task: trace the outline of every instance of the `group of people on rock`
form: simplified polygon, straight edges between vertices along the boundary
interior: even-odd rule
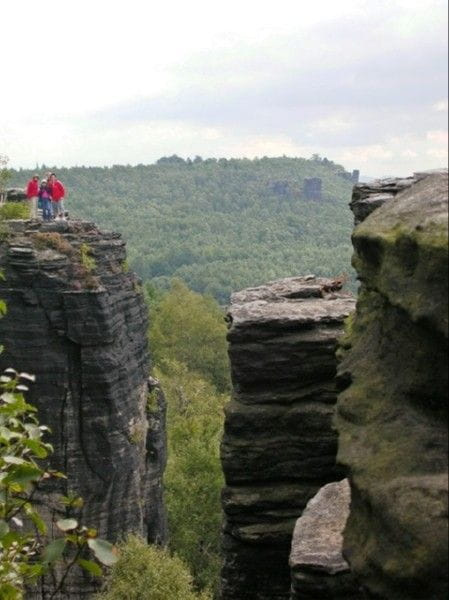
[[[38,204],[42,209],[42,217],[44,221],[50,221],[54,219],[60,219],[65,220],[65,210],[64,205],[65,189],[62,183],[56,177],[56,173],[48,173],[41,181],[38,175],[34,175],[27,185],[26,192],[27,198],[30,203],[31,218],[38,218]]]

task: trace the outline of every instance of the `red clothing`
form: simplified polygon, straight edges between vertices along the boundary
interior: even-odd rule
[[[39,184],[37,180],[32,179],[28,182],[27,187],[26,194],[28,199],[30,199],[34,197],[37,197],[39,192]]]
[[[64,198],[65,194],[65,189],[62,183],[58,180],[57,180],[51,185],[52,191],[52,200],[57,202]]]

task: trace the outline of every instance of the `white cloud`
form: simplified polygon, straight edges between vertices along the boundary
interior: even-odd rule
[[[428,131],[426,135],[428,141],[434,142],[440,145],[447,145],[448,143],[448,132],[443,130],[438,130],[434,131]]]
[[[440,166],[441,140],[435,132],[445,131],[445,43],[446,3],[440,0],[350,0],[309,3],[292,0],[231,0],[219,4],[204,0],[168,0],[164,3],[109,0],[41,0],[37,3],[26,0],[7,0],[2,7],[2,45],[9,50],[2,64],[3,89],[0,101],[0,151],[10,155],[13,166],[34,166],[35,162],[59,165],[150,162],[165,154],[227,156],[320,153],[354,168],[364,164],[367,174],[391,173],[410,165],[409,169]],[[40,43],[43,24],[50,30],[48,43]],[[408,145],[392,141],[396,137]]]
[[[432,106],[433,110],[437,111],[438,112],[443,112],[447,113],[449,107],[447,98],[446,100],[441,100],[437,102]]]
[[[318,131],[328,133],[336,134],[349,131],[353,128],[354,124],[353,121],[349,118],[337,115],[333,115],[328,117],[311,122],[309,126],[311,131]],[[312,133],[309,135],[313,135]]]

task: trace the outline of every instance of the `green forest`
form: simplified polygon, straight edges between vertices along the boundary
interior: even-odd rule
[[[168,513],[170,550],[184,561],[193,578],[195,588],[206,592],[213,598],[217,598],[221,560],[220,539],[222,520],[220,494],[224,483],[219,456],[219,448],[223,429],[224,407],[230,398],[230,373],[227,354],[226,327],[222,311],[215,300],[188,289],[184,282],[174,279],[168,292],[161,292],[147,283],[145,291],[150,313],[149,341],[154,363],[154,373],[161,383],[167,402],[168,463],[164,478],[165,496]]]
[[[350,270],[352,217],[348,207],[352,185],[349,174],[339,165],[315,155],[312,159],[286,158],[185,160],[174,156],[161,159],[153,165],[58,169],[43,165],[36,171],[42,176],[53,169],[68,189],[67,206],[71,216],[95,221],[100,228],[120,231],[127,242],[129,266],[138,272],[145,283],[143,288],[150,312],[149,338],[153,362],[153,373],[160,381],[167,400],[168,461],[164,482],[170,534],[168,549],[160,550],[133,536],[122,542],[118,561],[107,579],[99,600],[122,600],[126,598],[212,600],[218,597],[221,558],[220,537],[222,515],[220,501],[223,478],[219,457],[219,449],[223,426],[223,409],[231,395],[223,305],[232,291],[280,277],[311,273],[334,276]],[[322,199],[308,200],[303,193],[304,178],[319,177],[322,181]],[[10,172],[9,187],[23,187],[34,172],[22,170]],[[17,218],[15,205],[13,214],[5,214],[3,218]]]
[[[331,277],[350,270],[352,217],[348,207],[352,185],[349,173],[340,165],[316,155],[311,158],[203,159],[186,160],[176,156],[160,158],[155,164],[131,166],[57,168],[42,164],[37,171],[40,176],[53,169],[68,189],[66,205],[71,216],[95,221],[100,228],[121,232],[128,245],[129,264],[143,279],[163,289],[169,289],[172,277],[180,278],[193,290],[211,295],[223,304],[227,302],[232,291],[282,277],[311,273]],[[307,200],[303,193],[304,178],[322,178],[322,200]],[[9,185],[23,187],[34,171],[28,170],[12,171]]]

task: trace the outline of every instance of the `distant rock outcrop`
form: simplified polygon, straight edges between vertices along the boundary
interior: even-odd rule
[[[56,480],[45,497],[46,504],[70,490],[82,496],[85,503],[80,515],[83,522],[98,529],[101,537],[113,541],[128,532],[138,533],[154,541],[164,542],[166,538],[165,516],[162,500],[162,476],[165,463],[165,403],[156,381],[148,380],[149,364],[146,335],[147,313],[138,278],[127,268],[124,242],[118,234],[101,232],[91,223],[74,221],[43,224],[36,221],[10,221],[5,223],[0,244],[0,268],[6,278],[0,281],[0,297],[8,303],[8,313],[0,322],[0,339],[6,350],[0,357],[0,367],[13,367],[35,374],[37,379],[28,400],[39,408],[39,420],[52,428],[51,441],[55,449],[50,466],[66,473],[69,480]],[[94,581],[81,573],[75,573],[58,597],[74,600],[88,597],[95,588]],[[49,588],[45,582],[30,598],[45,598]]]
[[[282,280],[233,294],[228,315],[230,325],[228,336],[233,385],[233,398],[226,411],[225,430],[222,446],[222,461],[226,482],[223,494],[223,506],[225,514],[224,537],[224,566],[222,572],[222,600],[287,600],[290,596],[290,574],[288,561],[294,525],[307,503],[324,483],[340,479],[336,463],[337,437],[332,425],[336,395],[336,343],[343,330],[343,320],[354,311],[354,301],[350,295],[341,291],[341,281],[308,276]]]
[[[269,180],[268,185],[269,189],[275,194],[282,197],[288,197],[292,195],[292,191],[290,186],[290,182],[286,180],[282,181],[278,180],[270,181]]]
[[[314,178],[304,178],[303,184],[302,193],[305,199],[312,200],[322,200],[322,178],[312,177]]]
[[[348,467],[352,494],[351,510],[344,537],[344,554],[366,590],[367,597],[379,600],[441,600],[448,597],[447,564],[448,522],[447,483],[447,410],[448,272],[447,172],[418,174],[406,180],[391,180],[356,186],[352,204],[357,222],[364,221],[353,231],[354,263],[361,282],[356,314],[343,345],[343,359],[339,368],[339,377],[343,391],[338,399],[339,461]],[[363,219],[381,199],[384,205]]]
[[[351,172],[345,171],[340,171],[336,174],[344,179],[351,182],[355,184],[359,182],[360,174],[360,170],[356,169]]]

